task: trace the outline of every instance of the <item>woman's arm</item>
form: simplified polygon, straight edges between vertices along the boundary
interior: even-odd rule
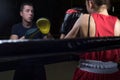
[[[79,18],[78,19],[75,23],[73,27],[70,31],[65,37],[64,39],[71,38],[75,38],[77,35],[80,29],[81,24],[80,26],[81,22],[81,17]]]
[[[115,25],[114,34],[116,36],[120,36],[120,20],[118,18]]]

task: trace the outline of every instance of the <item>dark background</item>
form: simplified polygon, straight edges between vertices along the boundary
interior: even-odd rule
[[[0,39],[9,39],[10,33],[11,33],[11,29],[12,25],[17,23],[21,21],[21,17],[19,15],[19,9],[21,2],[27,1],[31,1],[33,4],[35,8],[35,15],[34,20],[35,22],[38,18],[42,17],[45,17],[49,19],[51,22],[51,31],[52,35],[56,38],[59,38],[60,34],[60,29],[65,13],[66,10],[73,7],[84,7],[85,9],[85,3],[84,1],[86,0],[0,0]],[[120,18],[120,0],[112,0],[112,6],[109,12],[110,12],[110,14],[117,16]],[[114,10],[113,8],[114,6]]]

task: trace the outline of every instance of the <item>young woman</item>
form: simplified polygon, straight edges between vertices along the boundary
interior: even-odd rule
[[[70,38],[76,38],[76,37],[79,33],[80,37],[80,38],[91,37],[101,37],[116,36],[120,36],[120,22],[118,18],[114,16],[109,15],[108,12],[109,7],[110,3],[110,1],[108,0],[86,0],[86,7],[88,11],[91,14],[85,14],[80,17],[76,22],[72,29],[71,30],[65,37],[65,39]],[[120,78],[120,72],[118,68],[117,67],[117,63],[119,62],[120,58],[120,51],[119,49],[115,49],[113,50],[108,50],[96,52],[87,52],[84,54],[79,55],[80,59],[80,61],[79,65],[76,69],[76,70],[74,74],[73,80],[119,80]]]

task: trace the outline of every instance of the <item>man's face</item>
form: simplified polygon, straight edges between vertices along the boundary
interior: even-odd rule
[[[28,5],[24,5],[23,9],[24,10],[20,11],[20,14],[23,20],[27,22],[32,22],[34,15],[34,11],[32,6]]]

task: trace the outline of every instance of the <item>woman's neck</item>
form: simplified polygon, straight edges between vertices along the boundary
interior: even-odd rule
[[[101,6],[97,12],[97,13],[105,15],[109,15],[107,9],[108,8],[104,5],[102,6]]]

